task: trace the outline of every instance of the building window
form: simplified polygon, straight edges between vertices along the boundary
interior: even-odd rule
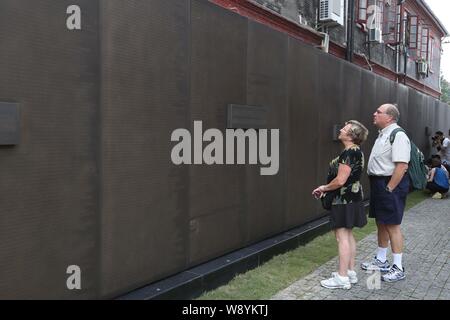
[[[418,18],[417,16],[413,16],[408,14],[407,21],[409,29],[408,34],[409,32],[409,38],[408,42],[410,50],[411,49],[416,49],[418,48],[417,43],[418,34],[417,30],[418,26]]]
[[[376,3],[377,4],[376,9],[376,23],[377,27],[382,28],[382,27],[384,23],[384,6],[385,8],[384,0],[377,0]]]
[[[383,34],[383,39],[385,43],[392,44],[396,44],[398,41],[399,20],[400,18],[397,12],[400,6],[397,6],[393,1],[387,0],[385,4],[383,16],[383,22],[382,26]]]
[[[417,51],[416,49],[417,54],[417,58],[422,58],[422,49],[421,51],[422,45],[422,26],[423,22],[421,21],[419,21],[418,28],[417,46]]]
[[[428,55],[429,29],[425,27],[422,27],[421,45],[420,52],[420,57],[424,59],[428,60]]]
[[[365,23],[367,20],[367,16],[368,0],[359,0],[358,5],[358,22]]]
[[[386,0],[359,0],[357,7],[357,22],[362,23],[366,23],[370,19],[372,15],[376,15],[374,20],[376,23],[381,24],[383,20],[383,15],[385,3]]]
[[[429,40],[428,57],[428,64],[430,72],[434,72],[433,67],[434,51],[434,47],[435,41],[433,37],[430,37]]]

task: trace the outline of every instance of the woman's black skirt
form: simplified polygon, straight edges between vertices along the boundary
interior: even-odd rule
[[[333,229],[344,228],[351,229],[354,227],[363,228],[367,223],[367,218],[363,203],[361,201],[353,203],[333,205],[331,209],[331,228]]]

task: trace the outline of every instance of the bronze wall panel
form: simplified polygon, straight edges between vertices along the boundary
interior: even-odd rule
[[[287,226],[293,226],[301,224],[317,216],[319,207],[318,202],[311,197],[311,192],[318,182],[323,180],[323,169],[319,180],[317,176],[317,164],[320,142],[317,132],[319,117],[319,113],[317,97],[319,91],[317,70],[319,61],[317,53],[298,41],[290,38],[289,42],[288,69],[288,106],[289,127],[288,148],[289,152],[287,186],[287,215],[286,220]]]
[[[0,101],[18,103],[20,119],[20,140],[17,146],[0,146],[1,171],[0,186],[0,299],[84,299],[96,297],[99,281],[99,268],[98,171],[98,101],[99,97],[98,64],[98,1],[87,0],[67,1],[37,0],[1,0],[0,5]],[[66,8],[75,3],[84,8],[82,27],[85,32],[69,31],[66,26]],[[71,264],[81,267],[81,285],[83,290],[67,290],[66,281],[69,276],[66,271]]]
[[[317,143],[319,147],[317,164],[318,176],[317,184],[325,184],[330,161],[334,158],[337,157],[342,150],[342,144],[338,141],[333,141],[333,126],[337,125],[341,126],[343,109],[338,107],[342,105],[343,97],[343,83],[340,81],[342,73],[342,67],[344,62],[330,55],[324,54],[320,51],[316,73],[318,76],[318,81],[317,102],[316,109],[319,114],[318,125],[319,130],[311,135],[317,137]]]
[[[216,128],[224,132],[227,123],[226,110],[228,104],[247,105],[247,41],[248,23],[247,19],[205,1],[192,1],[191,12],[192,19],[191,52],[191,72],[190,79],[191,96],[190,101],[191,133],[194,119],[203,121],[203,129]],[[247,227],[247,214],[245,194],[246,190],[246,165],[197,165],[189,167],[190,184],[189,193],[189,217],[191,226],[189,238],[190,247],[189,264],[196,264],[242,246],[246,239]],[[247,170],[259,171],[258,166],[253,166]]]
[[[409,95],[409,88],[401,84],[397,84],[397,97],[396,102],[398,106],[398,108],[400,112],[400,118],[399,125],[406,128],[408,127],[408,116],[409,105],[408,101]]]
[[[268,107],[267,122],[266,128],[280,129],[279,157],[280,161],[278,174],[271,176],[262,176],[259,169],[252,167],[247,167],[246,172],[247,230],[246,242],[252,242],[282,230],[285,226],[287,187],[286,181],[287,177],[287,141],[289,133],[287,110],[287,74],[288,36],[260,24],[250,21],[248,32],[247,70],[247,104]]]
[[[424,105],[424,96],[418,92],[412,89],[409,89],[409,96],[408,100],[409,104],[408,111],[408,116],[407,120],[408,124],[406,130],[410,138],[416,143],[419,148],[420,146],[421,134],[418,132],[425,129],[421,127],[423,127],[422,119],[425,113],[425,109],[421,107]]]
[[[437,111],[435,119],[435,130],[433,131],[433,135],[435,131],[442,131],[448,138],[450,135],[449,131],[450,129],[450,106],[442,102],[435,100],[436,102],[436,107]]]
[[[422,129],[419,129],[419,135],[421,135],[422,136],[421,141],[421,147],[422,145],[421,151],[424,153],[425,157],[431,156],[431,137],[427,135],[427,129],[425,128],[431,128],[433,127],[435,110],[435,101],[434,97],[426,96],[426,114],[424,114],[424,125]]]
[[[352,119],[360,121],[362,109],[361,108],[361,91],[362,69],[354,65],[349,63],[343,62],[341,65],[341,74],[340,81],[342,84],[342,112],[340,120],[342,124],[346,121]]]
[[[370,149],[378,135],[377,128],[373,124],[373,115],[376,110],[379,106],[375,100],[376,92],[377,88],[376,75],[367,71],[363,70],[362,72],[361,89],[361,114],[360,118],[362,123],[366,125],[369,131],[369,135],[367,140],[365,143],[365,147]]]
[[[170,141],[172,131],[178,128],[186,128],[189,124],[189,1],[176,1],[105,0],[101,2],[102,22],[101,35],[102,43],[102,67],[101,130],[102,142],[101,157],[102,163],[101,254],[101,297],[111,297],[182,270],[187,267],[189,250],[188,243],[188,170],[186,166],[175,166],[171,160],[171,149],[175,144]]]
[[[371,122],[366,121],[368,115],[362,113],[366,112],[363,107],[368,101],[361,101],[366,99],[362,94],[362,85],[363,70],[355,65],[347,63],[343,63],[344,68],[341,74],[341,81],[343,84],[343,97],[341,123],[344,124],[344,122],[352,119],[359,121],[367,127],[369,131],[369,135],[374,133]],[[364,154],[366,165],[370,154],[371,145],[366,142],[362,145],[362,150]],[[365,196],[368,196],[368,180],[364,173],[361,180]]]

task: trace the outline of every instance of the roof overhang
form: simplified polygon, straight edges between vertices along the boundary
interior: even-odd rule
[[[428,5],[424,0],[417,0],[417,3],[429,14],[433,21],[439,29],[444,35],[444,37],[448,37],[449,35],[449,33],[443,24],[436,16]]]

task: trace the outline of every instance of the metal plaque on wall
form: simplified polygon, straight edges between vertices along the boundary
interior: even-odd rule
[[[0,145],[15,145],[19,144],[20,136],[19,108],[19,103],[0,102]]]
[[[250,106],[230,104],[228,105],[227,116],[228,123],[227,124],[227,128],[234,129],[242,128],[243,129],[251,129],[249,128],[257,129],[266,128],[267,124],[267,119],[268,107],[258,106]]]

